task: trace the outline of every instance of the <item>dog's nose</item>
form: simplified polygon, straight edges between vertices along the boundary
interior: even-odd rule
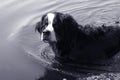
[[[42,34],[49,35],[50,33],[50,31],[46,30],[42,32],[44,33]]]

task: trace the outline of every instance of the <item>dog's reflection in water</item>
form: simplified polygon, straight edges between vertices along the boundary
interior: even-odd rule
[[[47,70],[45,75],[42,77],[36,80],[76,80],[76,77],[75,77],[71,75],[64,74],[57,71]]]

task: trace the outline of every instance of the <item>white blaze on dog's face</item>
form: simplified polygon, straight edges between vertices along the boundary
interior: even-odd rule
[[[45,28],[41,34],[41,39],[42,41],[46,41],[55,42],[56,40],[55,32],[53,26],[53,21],[55,17],[55,14],[51,13],[48,13],[47,16],[46,15],[48,22],[47,20],[48,23]]]

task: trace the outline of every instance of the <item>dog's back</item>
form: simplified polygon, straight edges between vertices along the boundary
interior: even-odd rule
[[[110,58],[114,55],[119,52],[120,48],[120,27],[118,26],[106,26],[104,25],[100,27],[92,27],[88,25],[84,27],[80,27],[80,32],[78,32],[76,39],[73,46],[75,46],[72,49],[71,53],[70,54],[70,58],[74,59],[75,60],[83,60],[81,61],[87,60],[85,61],[100,59],[105,59]],[[81,35],[82,32],[82,37]]]

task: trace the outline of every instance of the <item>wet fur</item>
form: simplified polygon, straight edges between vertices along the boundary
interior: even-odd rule
[[[53,50],[56,54],[56,58],[58,58],[64,61],[74,61],[81,62],[85,63],[94,61],[95,60],[104,59],[108,59],[112,57],[117,53],[119,52],[120,46],[120,27],[118,25],[114,26],[107,26],[103,25],[98,27],[88,25],[82,26],[84,25],[80,25],[75,21],[73,17],[68,14],[58,13],[60,12],[54,12],[54,13],[56,16],[54,20],[54,24],[53,25],[55,32],[57,40],[57,42],[49,42],[49,43],[53,49]],[[40,33],[41,33],[44,27],[43,25],[44,21],[42,17],[42,20],[36,24],[36,30]],[[46,15],[42,16],[44,17]],[[117,22],[116,24],[118,24]]]

